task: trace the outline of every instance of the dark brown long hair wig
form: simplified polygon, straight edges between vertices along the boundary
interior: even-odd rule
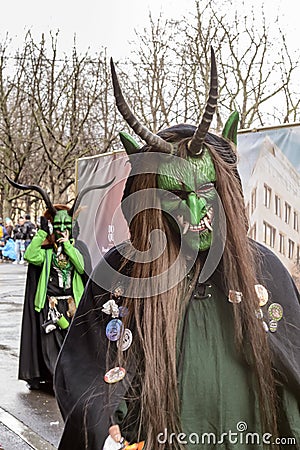
[[[141,437],[146,438],[146,450],[169,449],[168,444],[159,444],[156,437],[166,428],[175,433],[180,433],[180,411],[177,384],[176,359],[176,342],[179,323],[201,270],[200,258],[191,272],[192,276],[187,283],[187,277],[167,291],[147,298],[135,298],[135,292],[127,296],[126,305],[131,313],[125,319],[134,324],[136,334],[132,346],[127,352],[118,354],[118,364],[126,366],[127,358],[135,359],[139,369],[134,383],[133,394],[138,402],[139,416],[137,429],[141,431]],[[240,181],[237,175],[236,164],[225,160],[220,153],[220,148],[228,149],[230,144],[222,138],[214,136],[211,140],[208,134],[205,141],[214,161],[217,176],[216,189],[221,199],[226,216],[227,236],[224,250],[220,264],[224,278],[223,282],[225,289],[234,289],[243,293],[243,301],[239,304],[233,304],[234,313],[236,348],[254,371],[260,403],[260,410],[263,430],[276,436],[276,405],[275,384],[272,372],[271,358],[266,333],[254,312],[259,306],[254,286],[258,283],[257,278],[258,257],[253,246],[247,236],[247,223]],[[129,224],[132,245],[139,251],[147,251],[149,247],[148,237],[153,230],[158,229],[163,231],[167,237],[168,244],[160,257],[149,263],[131,263],[125,259],[122,269],[130,264],[130,276],[139,279],[153,276],[165,272],[178,257],[182,259],[174,275],[180,280],[181,271],[185,269],[185,260],[180,256],[179,243],[170,227],[167,219],[159,208],[142,210]],[[157,188],[157,182],[155,173],[136,175],[128,181],[124,196],[143,189]],[[169,131],[161,134],[163,138],[171,142],[178,142],[178,156],[187,157],[187,137]],[[179,443],[172,442],[171,449],[182,449]],[[154,147],[145,147],[141,151],[155,151]]]

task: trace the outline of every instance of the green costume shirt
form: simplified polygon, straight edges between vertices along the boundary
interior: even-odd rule
[[[181,329],[181,353],[179,350],[179,392],[181,403],[181,420],[183,436],[179,437],[187,450],[220,448],[228,450],[253,450],[263,449],[263,433],[261,429],[257,394],[251,368],[240,357],[236,350],[234,342],[234,325],[232,304],[228,301],[224,293],[212,283],[206,290],[208,297],[201,299],[192,297],[187,307],[186,314]],[[289,394],[285,389],[281,393],[281,414],[284,422],[280,428],[281,437],[296,437],[300,444],[300,418],[298,406],[295,397]],[[273,443],[272,436],[265,435],[266,442]],[[298,447],[289,444],[290,449]]]

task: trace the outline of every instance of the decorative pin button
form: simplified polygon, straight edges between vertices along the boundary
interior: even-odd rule
[[[129,312],[127,307],[123,306],[120,306],[119,309],[119,315],[120,317],[124,317],[128,315],[128,311]]]
[[[122,321],[118,319],[113,319],[107,324],[106,329],[106,334],[107,338],[111,341],[117,341],[121,337],[123,326]]]
[[[112,384],[120,381],[124,378],[126,374],[126,370],[124,368],[120,367],[116,367],[111,369],[104,375],[104,381],[109,384]]]
[[[255,311],[256,316],[258,319],[262,319],[263,317],[263,312],[261,308],[259,308],[259,309]]]
[[[115,318],[119,317],[119,310],[118,306],[115,301],[111,299],[104,304],[102,308],[102,312],[106,313],[104,314],[112,315],[113,318]]]
[[[269,323],[269,327],[270,331],[274,333],[275,332],[276,332],[278,326],[278,322],[275,320],[271,320]]]
[[[265,321],[261,322],[263,323],[263,327],[266,332],[270,331],[269,330],[267,323]]]
[[[127,328],[125,328],[123,335],[119,341],[118,339],[117,346],[120,347],[121,345],[121,350],[124,351],[125,351],[131,346],[132,342],[133,339],[131,330]]]
[[[260,306],[264,306],[268,301],[269,297],[267,289],[262,285],[260,284],[256,284],[255,286],[255,290],[258,298],[259,300],[259,304]]]
[[[243,295],[242,292],[231,290],[229,290],[229,294],[228,299],[229,302],[237,304],[241,302],[242,300]]]
[[[279,321],[282,319],[283,315],[283,310],[282,306],[278,303],[273,303],[269,306],[268,311],[269,315],[272,320]]]

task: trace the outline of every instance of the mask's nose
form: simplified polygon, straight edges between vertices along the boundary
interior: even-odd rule
[[[62,222],[60,229],[61,233],[62,232],[66,230],[66,225],[63,223]]]
[[[206,200],[202,197],[199,198],[194,192],[192,192],[188,194],[187,203],[188,208],[189,206],[190,212],[190,220],[192,225],[197,225],[201,222],[200,221],[205,215],[207,211],[207,204]]]

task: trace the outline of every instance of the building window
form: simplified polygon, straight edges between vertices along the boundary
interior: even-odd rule
[[[294,218],[293,222],[294,222],[293,224],[294,230],[298,232],[299,230],[299,219],[298,212],[294,210]]]
[[[268,208],[270,208],[271,196],[271,188],[265,184],[264,185],[264,205]]]
[[[250,217],[250,205],[248,201],[246,208],[246,215],[249,221]]]
[[[294,249],[294,241],[293,241],[290,239],[288,239],[288,257],[289,259],[293,259]]]
[[[284,255],[285,255],[285,235],[281,233],[279,233],[279,252]]]
[[[257,199],[257,188],[255,188],[257,187],[253,188],[251,195],[251,213],[252,215],[256,207]]]
[[[285,221],[288,225],[290,223],[291,207],[286,201],[285,203]]]
[[[263,229],[264,243],[268,245],[273,248],[274,248],[275,244],[275,241],[276,229],[267,223],[265,222],[263,222]]]
[[[299,265],[300,265],[300,245],[297,245],[297,249],[296,260],[296,264]]]
[[[281,217],[281,200],[279,196],[277,195],[275,195],[275,215],[278,215],[276,216]]]
[[[250,230],[249,234],[250,238],[253,238],[251,239],[256,240],[257,234],[257,230],[256,223],[254,223]]]

